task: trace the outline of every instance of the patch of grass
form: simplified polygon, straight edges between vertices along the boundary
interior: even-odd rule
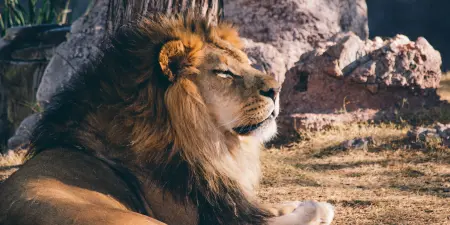
[[[341,108],[334,113],[339,114],[346,114],[348,112],[346,106],[352,102],[348,101],[347,100],[347,96],[345,96],[343,100],[343,103]]]
[[[24,159],[25,153],[24,151],[19,151],[21,152],[9,152],[5,154],[0,154],[0,167],[13,166],[21,165],[22,164]]]
[[[347,207],[351,207],[355,208],[358,207],[362,208],[369,207],[375,204],[373,203],[375,202],[363,200],[353,200],[347,201],[349,200],[345,200],[340,202],[343,206]]]
[[[22,103],[22,105],[32,110],[34,114],[35,113],[41,113],[43,112],[43,108],[40,106],[38,102],[34,102],[33,104],[33,102],[29,103],[30,102],[26,102]]]
[[[347,174],[348,177],[361,177],[365,175],[365,173],[362,173],[355,172]]]
[[[437,91],[442,100],[444,100],[448,102],[450,102],[450,72],[447,72],[442,75],[440,83],[440,86]]]
[[[425,173],[422,172],[413,168],[408,168],[403,171],[403,172],[405,176],[412,177],[416,177],[414,178],[425,176]]]
[[[5,0],[3,5],[0,9],[3,9],[0,13],[0,36],[3,36],[8,28],[16,26],[33,25],[54,23],[65,24],[69,21],[68,15],[71,11],[69,8],[70,0],[65,1],[64,7],[60,7],[60,3],[63,1],[51,0],[28,0],[27,4],[23,5],[19,0]],[[38,4],[40,6],[38,9]]]
[[[0,154],[0,183],[14,172],[20,167],[24,161],[25,153],[26,155],[25,151],[20,151],[18,152],[9,152],[5,154]]]

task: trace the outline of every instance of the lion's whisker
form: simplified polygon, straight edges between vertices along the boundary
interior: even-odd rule
[[[228,125],[237,121],[239,121],[239,123],[243,121],[244,120],[243,115],[244,115],[241,111],[236,117],[229,121],[220,125],[219,126],[219,127],[223,127]]]

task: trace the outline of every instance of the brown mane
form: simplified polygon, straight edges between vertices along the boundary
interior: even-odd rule
[[[268,214],[258,208],[248,194],[255,184],[255,180],[242,180],[240,168],[245,164],[249,174],[258,171],[259,165],[258,155],[244,156],[240,155],[243,148],[260,148],[259,144],[250,138],[244,142],[236,137],[221,131],[217,128],[204,103],[195,84],[186,77],[198,74],[197,66],[203,58],[201,49],[207,44],[223,50],[240,61],[249,60],[240,50],[242,46],[236,31],[231,25],[222,23],[217,26],[210,26],[206,20],[174,16],[170,18],[155,16],[136,25],[127,25],[120,29],[110,38],[106,39],[102,52],[96,63],[72,79],[67,87],[53,98],[50,105],[32,136],[31,152],[34,156],[45,150],[58,148],[75,149],[107,159],[127,168],[134,173],[136,177],[148,176],[160,186],[181,201],[193,202],[199,208],[199,224],[229,224],[231,218],[237,224],[264,224]],[[163,45],[171,40],[180,40],[188,51],[174,62],[167,62],[172,71],[177,71],[173,78],[167,79],[158,63],[158,55]]]

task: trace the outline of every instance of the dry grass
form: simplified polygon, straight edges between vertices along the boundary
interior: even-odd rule
[[[2,155],[0,153],[0,183],[5,179],[12,173],[18,169],[21,164],[22,164],[24,159],[25,154],[24,150],[20,152],[15,152],[17,153],[9,152],[8,154]]]
[[[330,202],[336,206],[336,216],[334,224],[450,224],[450,150],[445,148],[422,150],[412,150],[402,144],[406,133],[406,128],[399,128],[392,125],[367,125],[361,126],[353,125],[325,132],[307,135],[309,140],[279,149],[271,149],[263,153],[263,167],[264,177],[259,195],[263,201],[275,203],[281,201],[312,199]],[[339,147],[339,143],[352,138],[372,136],[376,142],[367,149],[355,150],[345,150]]]
[[[442,86],[438,89],[438,93],[441,97],[441,99],[445,100],[449,102],[450,102],[450,72],[446,72],[448,73],[443,74],[440,84]]]
[[[432,145],[425,149],[411,149],[404,140],[410,125],[380,124],[356,124],[342,127],[338,127],[324,132],[308,133],[303,133],[303,141],[263,152],[262,159],[264,176],[259,193],[260,198],[265,202],[272,203],[283,201],[311,199],[331,202],[336,208],[336,215],[334,224],[355,225],[375,224],[398,225],[412,224],[417,225],[438,225],[450,224],[450,149]],[[17,169],[23,159],[23,153],[0,156],[0,181]],[[340,143],[353,138],[370,136],[375,140],[367,149],[354,150],[346,150],[340,147]],[[418,120],[450,122],[450,110],[438,108],[421,114],[417,113]],[[450,74],[443,77],[442,86],[438,91],[443,99],[450,101]]]

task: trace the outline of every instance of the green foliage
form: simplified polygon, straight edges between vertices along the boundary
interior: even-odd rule
[[[34,102],[24,102],[20,104],[26,107],[27,107],[33,111],[33,113],[41,113],[43,112],[43,108],[36,102],[32,103]]]
[[[67,23],[67,16],[70,12],[69,8],[70,0],[65,0],[65,7],[59,7],[61,0],[27,0],[26,6],[22,5],[18,0],[5,0],[4,5],[0,7],[0,36],[4,35],[6,29],[12,27],[16,26],[33,25],[55,23],[63,24]],[[41,7],[36,7],[39,5]]]

